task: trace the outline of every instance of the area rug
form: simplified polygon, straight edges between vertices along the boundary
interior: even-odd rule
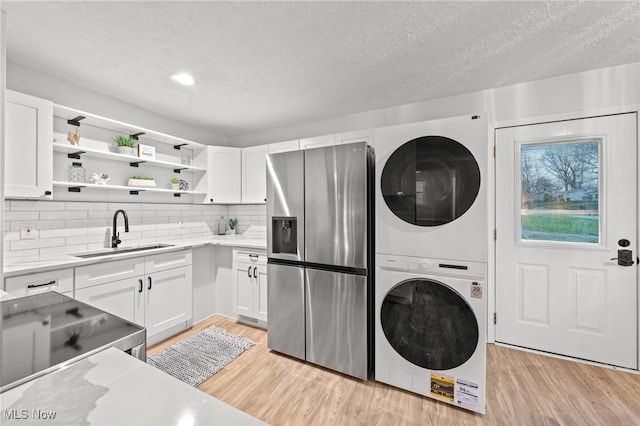
[[[198,386],[223,368],[256,343],[243,337],[230,334],[223,330],[216,327],[210,327],[188,337],[178,343],[164,349],[155,355],[147,358],[147,363],[163,371],[192,386]]]

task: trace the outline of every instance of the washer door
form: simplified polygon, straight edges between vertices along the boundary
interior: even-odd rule
[[[472,308],[455,290],[440,282],[428,279],[410,279],[400,283],[388,292],[382,303],[380,319],[383,331],[390,345],[406,360],[418,366],[432,370],[448,370],[464,364],[474,353],[479,339],[478,324]]]
[[[391,154],[382,171],[381,184],[382,194],[386,204],[395,215],[404,221],[417,226],[435,226],[448,223],[463,215],[471,206],[477,197],[480,187],[480,170],[474,157],[468,149],[457,141],[441,136],[424,136],[405,143]]]

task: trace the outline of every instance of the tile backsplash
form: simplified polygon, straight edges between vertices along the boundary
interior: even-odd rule
[[[4,221],[4,255],[5,259],[14,258],[28,259],[55,257],[62,253],[79,252],[109,247],[112,230],[112,220],[114,212],[120,208],[128,213],[130,232],[124,233],[124,220],[119,214],[117,226],[123,245],[137,245],[199,237],[209,237],[217,234],[219,220],[221,216],[226,218],[233,217],[238,218],[237,233],[250,238],[266,238],[266,205],[203,205],[185,204],[78,202],[43,201],[28,201],[6,200],[5,204]],[[31,238],[21,238],[22,228],[30,228]]]

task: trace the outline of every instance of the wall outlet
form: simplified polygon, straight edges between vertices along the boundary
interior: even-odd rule
[[[36,238],[36,224],[34,223],[22,223],[20,227],[20,239],[32,239]]]

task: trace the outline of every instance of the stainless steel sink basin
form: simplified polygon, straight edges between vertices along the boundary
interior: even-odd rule
[[[144,246],[128,247],[106,249],[98,251],[79,254],[71,254],[75,257],[84,258],[90,258],[115,255],[119,254],[136,252],[169,247],[175,246],[171,244],[153,244]]]

